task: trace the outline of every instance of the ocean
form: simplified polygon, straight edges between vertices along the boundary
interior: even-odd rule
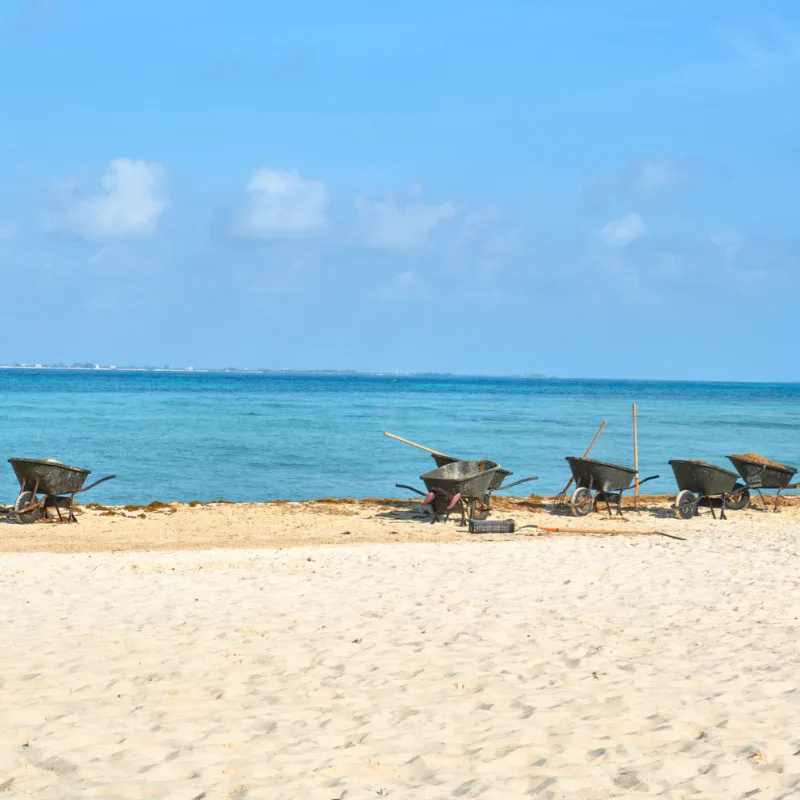
[[[570,476],[567,455],[582,455],[603,419],[609,422],[591,455],[597,459],[633,466],[631,403],[638,403],[640,476],[661,475],[645,487],[648,493],[675,492],[670,458],[698,458],[729,467],[727,454],[754,451],[783,463],[800,465],[800,384],[756,384],[400,376],[149,372],[0,369],[0,441],[2,457],[51,458],[93,470],[92,480],[114,472],[118,477],[83,495],[84,501],[114,504],[226,499],[234,501],[299,500],[326,497],[409,497],[395,483],[421,484],[417,476],[435,466],[428,454],[382,436],[385,430],[462,458],[491,458],[514,472],[515,479],[535,475],[541,478],[510,492],[517,495],[558,493]],[[19,489],[10,464],[0,470],[0,503],[12,503]]]

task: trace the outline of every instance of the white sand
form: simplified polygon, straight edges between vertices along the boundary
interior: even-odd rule
[[[800,706],[798,645],[800,528],[765,524],[753,535],[745,525],[687,528],[688,542],[657,537],[529,538],[498,543],[378,545],[178,553],[8,554],[0,555],[0,798],[313,798],[564,798],[800,798]]]

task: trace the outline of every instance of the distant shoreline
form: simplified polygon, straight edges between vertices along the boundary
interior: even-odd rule
[[[199,374],[285,375],[308,376],[409,377],[438,378],[474,378],[540,380],[546,379],[557,380],[557,376],[547,376],[542,374],[488,375],[424,372],[369,372],[350,370],[315,370],[228,368],[162,367],[147,367],[129,366],[123,367],[99,365],[79,365],[15,364],[13,365],[0,365],[0,370],[34,371],[39,370],[81,372],[130,372]]]

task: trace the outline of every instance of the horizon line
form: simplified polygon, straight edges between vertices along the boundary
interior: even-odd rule
[[[487,374],[435,372],[367,371],[344,369],[297,369],[285,368],[279,369],[227,367],[181,367],[125,366],[90,364],[86,362],[79,365],[51,364],[0,364],[0,370],[35,371],[40,370],[84,372],[131,372],[201,374],[289,375],[322,376],[395,377],[433,377],[457,379],[532,380],[650,383],[729,384],[797,386],[800,381],[733,380],[709,380],[666,378],[594,377],[579,377],[551,376],[537,373]]]

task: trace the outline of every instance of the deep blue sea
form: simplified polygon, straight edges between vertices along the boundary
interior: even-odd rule
[[[119,477],[83,495],[85,500],[111,504],[224,499],[240,501],[326,497],[407,496],[395,483],[419,484],[418,475],[434,467],[431,456],[381,435],[386,430],[462,458],[491,458],[520,476],[539,475],[540,481],[519,487],[518,494],[558,492],[570,475],[565,455],[582,455],[604,418],[609,424],[593,450],[593,458],[633,465],[631,403],[638,405],[641,477],[658,473],[663,477],[647,485],[647,492],[674,492],[670,458],[700,458],[727,466],[726,454],[753,451],[785,463],[800,465],[800,385],[479,378],[232,374],[100,371],[0,370],[0,455],[49,458],[91,469],[95,478],[114,472]],[[12,503],[19,489],[10,464],[0,466],[0,502]]]

